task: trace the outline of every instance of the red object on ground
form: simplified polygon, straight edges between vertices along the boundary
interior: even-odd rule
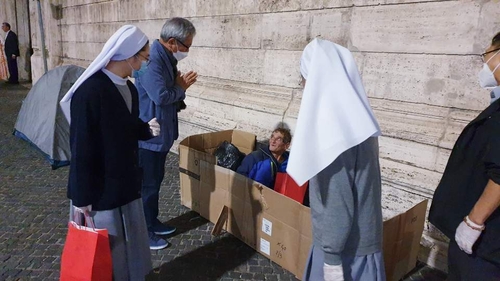
[[[274,189],[275,191],[295,200],[296,201],[302,204],[304,203],[304,199],[306,191],[308,186],[308,182],[301,186],[300,186],[286,173],[277,173],[275,183]]]

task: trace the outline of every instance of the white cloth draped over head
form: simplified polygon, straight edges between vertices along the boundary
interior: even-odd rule
[[[302,55],[300,69],[302,75],[306,81],[287,168],[287,172],[300,185],[311,179],[329,165],[343,152],[361,143],[372,136],[377,136],[381,134],[379,126],[371,108],[352,54],[348,49],[326,40],[315,39],[305,47]]]
[[[61,109],[69,123],[70,121],[70,105],[72,96],[81,84],[95,73],[103,68],[108,64],[110,60],[119,61],[127,59],[133,56],[143,48],[148,41],[147,37],[138,27],[131,25],[124,25],[111,36],[105,44],[101,52],[94,60],[68,91],[60,102]]]

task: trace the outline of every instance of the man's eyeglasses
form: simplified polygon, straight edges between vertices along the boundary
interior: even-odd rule
[[[189,47],[182,42],[182,41],[176,38],[174,38],[174,39],[188,50],[189,50],[190,47]]]
[[[491,53],[500,51],[500,48],[499,48],[486,52],[482,54],[481,55],[482,61],[485,62],[485,57],[486,55]]]

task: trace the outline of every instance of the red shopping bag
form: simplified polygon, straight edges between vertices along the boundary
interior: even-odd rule
[[[108,232],[106,229],[97,229],[91,224],[92,227],[88,227],[79,225],[74,221],[70,221],[68,225],[68,232],[61,259],[61,264],[60,281],[76,280],[95,281],[112,281],[112,263]],[[90,217],[86,214],[86,220],[91,221]]]
[[[306,191],[308,186],[308,182],[301,186],[300,186],[286,173],[277,173],[274,188],[275,191],[280,193],[302,204],[304,203],[304,199]]]

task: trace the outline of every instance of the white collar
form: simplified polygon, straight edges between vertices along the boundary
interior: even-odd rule
[[[6,39],[8,35],[11,30],[8,30],[6,33],[5,37]]]
[[[148,40],[147,36],[138,28],[132,25],[125,25],[118,30],[108,39],[99,55],[94,60],[68,91],[60,102],[61,109],[69,123],[71,122],[70,106],[72,97],[74,93],[82,83],[99,70],[102,70],[111,60],[116,61],[124,60],[133,56],[144,47]],[[116,80],[109,75],[107,75],[114,81]],[[116,81],[123,79],[119,77]]]
[[[110,71],[105,68],[103,68],[102,71],[111,79],[114,84],[123,85],[127,85],[128,78],[123,78]]]

